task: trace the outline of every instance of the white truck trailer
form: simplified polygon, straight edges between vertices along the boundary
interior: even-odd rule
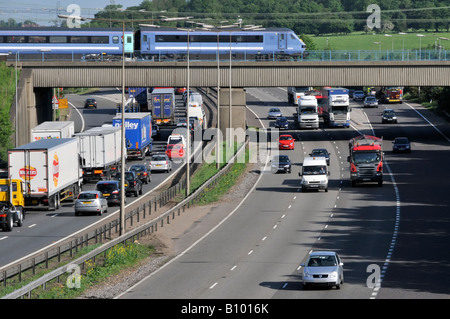
[[[287,90],[288,98],[288,102],[293,104],[294,105],[298,105],[298,104],[300,97],[306,95],[308,91],[312,90],[312,87],[288,87]]]
[[[72,138],[75,132],[74,125],[74,121],[46,121],[31,129],[31,141],[34,141],[42,139],[59,138]]]
[[[25,207],[45,206],[50,210],[55,210],[59,208],[61,201],[75,199],[82,187],[82,172],[78,152],[78,140],[75,138],[63,138],[61,139],[43,139],[26,144],[17,148],[8,150],[8,174],[11,179],[15,179],[22,180],[25,185]]]
[[[304,95],[306,96],[301,96],[298,102],[298,107],[297,114],[298,118],[297,122],[300,129],[309,128],[313,128],[315,129],[319,128],[318,102],[315,96],[309,95]]]
[[[121,127],[95,127],[84,132],[75,134],[75,136],[78,140],[79,152],[81,163],[81,167],[83,170],[83,178],[84,182],[95,181],[106,179],[111,179],[120,168],[121,158]]]

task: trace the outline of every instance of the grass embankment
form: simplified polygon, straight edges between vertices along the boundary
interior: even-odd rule
[[[450,50],[450,41],[439,39],[441,37],[450,39],[450,32],[405,32],[406,34],[402,35],[397,32],[387,32],[386,34],[392,35],[389,37],[378,33],[374,34],[371,32],[367,33],[363,32],[354,32],[347,35],[323,35],[319,36],[311,35],[310,36],[316,46],[316,50],[380,50],[384,51],[388,50],[392,50],[392,46],[396,50],[404,50],[427,49],[435,49],[435,44],[439,49],[439,44],[444,47],[443,49]],[[418,38],[417,34],[421,34],[425,36]]]
[[[0,160],[7,160],[7,149],[14,147],[11,141],[11,137],[14,132],[14,129],[10,119],[10,110],[15,94],[16,89],[15,86],[16,77],[15,73],[15,69],[11,67],[7,67],[5,62],[1,62],[0,65]],[[18,69],[18,77],[20,76],[20,72]]]
[[[249,152],[247,148],[245,151],[245,161],[240,159],[234,161],[230,169],[218,179],[217,183],[206,188],[204,193],[195,200],[198,205],[205,205],[219,200],[223,195],[229,191],[231,187],[235,184],[238,178],[243,174],[247,167],[248,164]],[[191,176],[190,193],[192,193],[218,172],[216,161],[216,160],[210,163],[204,162],[199,169]],[[219,167],[222,168],[236,152],[240,146],[236,142],[233,147],[227,147],[226,142],[222,146],[222,152],[221,154],[222,160]],[[212,153],[213,156],[216,153]]]
[[[46,284],[46,289],[41,288],[36,289],[32,292],[31,299],[71,299],[79,297],[88,289],[106,281],[112,276],[118,274],[122,271],[137,265],[155,251],[154,246],[135,243],[128,243],[126,246],[122,245],[118,245],[108,250],[105,256],[99,256],[94,260],[92,259],[87,261],[84,266],[59,278],[59,282],[50,282]],[[0,289],[0,296],[6,295],[41,277],[52,270],[50,266],[49,269],[37,269],[36,275],[33,275],[24,273],[22,282],[14,284],[8,284],[8,287]],[[83,248],[75,257],[75,259],[98,247],[98,244]]]

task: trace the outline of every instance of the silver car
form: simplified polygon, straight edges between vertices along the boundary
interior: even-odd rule
[[[311,285],[318,285],[335,286],[338,290],[344,281],[343,264],[337,253],[332,251],[313,251],[308,257],[306,264],[301,264],[302,268],[303,285],[304,289]]]
[[[170,172],[172,169],[172,162],[166,154],[153,154],[150,159],[149,164],[150,168],[152,172],[157,171],[161,171]]]
[[[82,213],[96,213],[97,215],[101,215],[105,212],[107,212],[108,206],[107,199],[103,196],[102,192],[93,190],[94,191],[84,191],[79,194],[75,202],[75,215],[78,216]]]
[[[364,107],[373,107],[378,108],[378,102],[376,98],[372,96],[369,96],[365,98],[364,103]]]
[[[282,113],[280,109],[278,108],[270,108],[269,112],[268,113],[268,118],[277,118],[282,116]]]

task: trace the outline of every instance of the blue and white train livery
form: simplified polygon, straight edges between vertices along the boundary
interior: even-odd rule
[[[246,30],[238,29],[226,30],[220,29],[204,31],[198,30],[189,31],[171,28],[162,28],[142,27],[141,30],[137,31],[135,40],[137,53],[142,56],[147,57],[151,56],[156,57],[167,56],[172,57],[183,56],[187,55],[189,45],[189,55],[210,55],[225,54],[229,54],[231,48],[232,54],[237,55],[261,57],[280,56],[301,56],[304,52],[306,48],[305,44],[292,30],[285,28],[253,30]],[[188,41],[188,32],[189,34],[189,44]]]
[[[122,42],[123,31],[118,29],[62,28],[22,28],[18,29],[0,28],[0,53],[27,54],[56,53],[54,54],[97,54],[122,55]],[[125,31],[125,53],[133,53],[134,49],[134,33],[131,31]]]

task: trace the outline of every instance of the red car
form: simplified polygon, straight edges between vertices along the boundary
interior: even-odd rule
[[[178,94],[182,94],[186,91],[186,87],[178,87],[175,89],[175,93]]]
[[[289,149],[294,150],[294,143],[295,139],[290,135],[280,135],[279,140],[278,138],[279,144],[279,149]]]
[[[165,152],[167,156],[171,159],[176,158],[183,158],[184,156],[184,148],[182,144],[168,144]]]

